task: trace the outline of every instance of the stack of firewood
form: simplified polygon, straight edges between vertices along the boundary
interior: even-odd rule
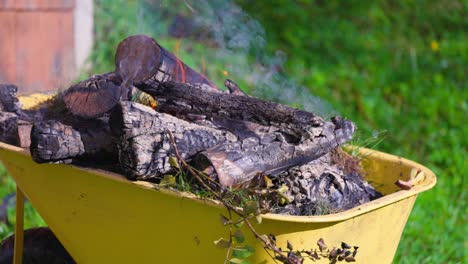
[[[144,180],[157,182],[174,169],[170,162],[176,151],[195,168],[208,174],[223,187],[235,187],[244,186],[261,173],[270,176],[275,184],[288,186],[289,206],[277,211],[292,214],[315,214],[319,207],[314,207],[318,202],[327,201],[336,210],[347,209],[368,201],[377,195],[374,189],[363,180],[358,166],[347,166],[353,158],[340,150],[340,146],[352,139],[356,126],[350,121],[337,116],[327,120],[315,114],[272,102],[266,101],[246,95],[233,81],[225,80],[226,91],[222,91],[204,76],[189,67],[150,37],[139,35],[129,37],[121,42],[117,48],[114,72],[93,76],[89,79],[76,84],[36,109],[27,111],[20,108],[16,96],[16,87],[9,85],[0,85],[0,141],[29,148],[34,161],[41,163],[72,163],[90,166],[119,164],[118,170],[132,180]],[[142,91],[157,100],[149,105],[140,104],[135,99]]]

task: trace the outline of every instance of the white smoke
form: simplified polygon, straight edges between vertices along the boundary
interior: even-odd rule
[[[214,42],[214,46],[201,51],[193,49],[191,57],[206,59],[207,76],[219,85],[223,82],[218,79],[225,76],[213,76],[223,70],[229,73],[227,77],[238,83],[243,89],[257,97],[290,105],[320,114],[327,117],[336,114],[330,105],[322,99],[311,94],[309,89],[299,84],[285,74],[282,69],[287,59],[284,52],[278,51],[273,54],[267,52],[265,30],[258,21],[254,19],[231,1],[225,0],[188,0],[158,1],[140,0],[136,15],[137,31],[128,33],[133,34],[145,33],[151,35],[159,42],[165,38],[171,37],[168,33],[168,29],[176,16],[181,16],[190,20],[185,26],[188,31],[193,30],[188,27],[193,27],[206,33],[207,38],[206,42]],[[195,40],[204,43],[203,39]],[[191,64],[196,69],[201,68]],[[183,42],[194,41],[189,39]],[[222,65],[223,69],[218,69]]]

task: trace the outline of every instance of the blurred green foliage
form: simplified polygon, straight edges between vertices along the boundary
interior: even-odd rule
[[[272,55],[277,50],[283,50],[288,57],[282,74],[290,76],[312,93],[325,99],[341,114],[355,121],[365,138],[386,129],[386,137],[376,148],[383,151],[412,159],[432,169],[438,177],[438,183],[434,189],[419,196],[404,232],[397,253],[395,263],[462,263],[467,246],[465,240],[468,234],[466,207],[466,189],[465,178],[468,173],[466,163],[468,126],[464,125],[468,95],[466,71],[468,65],[467,2],[446,0],[438,1],[407,0],[391,1],[312,1],[304,0],[288,1],[280,0],[260,1],[236,0],[238,4],[265,27],[267,50]],[[180,57],[189,65],[204,72],[219,85],[225,77],[229,62],[235,60],[238,65],[249,63],[236,56],[215,56],[214,49],[205,43],[187,40],[182,41],[167,37],[167,21],[161,17],[175,14],[150,13],[163,5],[172,5],[174,12],[183,12],[192,1],[123,1],[99,0],[95,3],[95,48],[90,60],[93,67],[82,76],[112,70],[115,47],[123,37],[137,33],[153,35],[161,45],[172,51],[177,50]],[[0,198],[14,191],[14,182],[0,172]],[[248,77],[231,73],[240,85],[250,91],[256,87]],[[27,225],[39,225],[43,223],[33,209],[28,207]],[[0,225],[0,239],[10,232],[11,226]]]
[[[342,114],[355,121],[360,129],[366,131],[387,130],[387,136],[377,149],[418,161],[433,170],[439,178],[435,189],[420,195],[406,227],[395,259],[395,263],[462,263],[467,246],[464,241],[467,236],[466,189],[465,178],[468,174],[466,162],[468,126],[463,121],[468,110],[468,86],[466,72],[468,66],[467,3],[455,1],[296,1],[273,0],[269,1],[239,1],[244,8],[265,26],[270,50],[280,49],[286,52],[288,59],[286,71],[316,94],[327,100]]]

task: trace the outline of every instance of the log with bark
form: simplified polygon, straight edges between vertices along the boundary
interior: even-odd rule
[[[350,156],[339,149],[335,149],[319,158],[310,162],[289,169],[281,173],[273,179],[274,184],[278,186],[284,185],[288,187],[284,194],[288,199],[288,204],[274,207],[274,213],[294,215],[320,215],[334,213],[352,208],[377,198],[382,197],[380,193],[363,179],[359,168],[353,167],[342,167],[342,159],[349,160],[353,163],[358,162],[355,158]]]
[[[76,122],[71,126],[56,120],[52,120],[37,122],[32,126],[30,151],[33,158],[37,163],[54,162],[65,162],[88,161],[88,163],[101,164],[117,163],[117,149],[112,139],[109,126],[106,119],[100,119],[96,120],[82,120],[80,123]]]
[[[332,210],[344,210],[367,201],[375,196],[374,190],[361,178],[357,168],[351,170],[343,169],[340,164],[344,159],[333,158],[340,146],[351,139],[355,130],[354,124],[337,116],[328,121],[313,113],[246,95],[232,80],[226,80],[225,85],[230,93],[223,92],[204,76],[190,68],[151,38],[143,35],[129,37],[120,43],[116,51],[114,72],[94,76],[73,86],[37,110],[25,111],[20,109],[14,86],[0,85],[0,140],[30,148],[33,159],[38,162],[78,162],[87,165],[118,162],[124,174],[130,179],[157,181],[164,175],[173,172],[175,149],[198,170],[203,171],[219,182],[222,187],[243,187],[258,176],[268,174],[277,188],[283,184],[289,189],[284,195],[289,196],[290,204],[282,208],[282,213],[295,214],[315,214],[326,207]],[[138,89],[157,99],[156,110],[136,103],[127,102]]]
[[[18,99],[17,98],[17,93],[18,89],[15,85],[9,84],[0,84],[0,112],[11,112],[16,113],[20,108],[20,104]]]
[[[144,85],[157,86],[167,81],[184,82],[190,83],[202,90],[214,92],[219,91],[218,87],[203,75],[189,67],[173,54],[162,47],[152,38],[144,35],[135,35],[127,38],[120,42],[115,55],[115,71],[110,73],[94,76],[88,80],[83,81],[72,87],[65,92],[64,99],[68,109],[77,116],[88,118],[98,117],[106,113],[121,100],[129,100],[134,90],[134,86]]]
[[[29,147],[30,141],[30,133],[32,125],[31,122],[35,117],[34,115],[29,115],[22,110],[17,96],[17,88],[15,85],[7,84],[0,84],[0,141],[10,144],[16,145],[25,148]]]
[[[112,132],[117,143],[120,165],[128,178],[132,179],[149,180],[156,180],[162,175],[171,171],[171,166],[169,160],[170,157],[175,157],[174,150],[167,133],[170,131],[173,135],[175,139],[177,148],[184,159],[190,159],[194,155],[199,152],[221,143],[238,140],[232,133],[194,124],[163,113],[159,113],[152,109],[143,105],[129,102],[121,102],[111,113],[110,123]]]
[[[315,127],[316,131],[316,136],[302,141],[298,144],[287,142],[281,133],[268,134],[263,137],[252,137],[236,142],[227,142],[206,150],[197,155],[195,159],[195,166],[201,170],[205,170],[210,167],[215,171],[219,182],[224,186],[230,186],[242,184],[250,180],[258,173],[262,173],[273,175],[298,165],[306,163],[319,158],[351,139],[355,129],[354,124],[349,121],[345,121],[337,118],[330,122],[324,122],[321,127]]]
[[[208,117],[215,117],[221,119],[227,119],[242,120],[257,123],[261,125],[277,127],[285,134],[291,136],[291,140],[298,142],[298,141],[312,138],[319,134],[324,121],[321,117],[309,112],[284,105],[251,97],[232,94],[218,93],[212,93],[200,90],[190,84],[170,82],[157,86],[151,86],[143,85],[137,87],[158,99],[158,104],[156,110],[178,116],[192,114],[204,115]]]

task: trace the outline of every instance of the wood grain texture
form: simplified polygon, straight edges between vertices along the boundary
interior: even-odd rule
[[[163,113],[159,113],[148,107],[139,104],[127,102],[121,102],[112,112],[110,120],[111,129],[117,143],[120,164],[123,170],[130,179],[151,180],[171,171],[171,167],[169,161],[170,156],[175,157],[174,151],[167,134],[169,130],[172,133],[175,139],[177,147],[181,155],[185,159],[189,159],[194,155],[199,152],[226,141],[233,141],[238,139],[230,133],[191,123],[185,121]]]

